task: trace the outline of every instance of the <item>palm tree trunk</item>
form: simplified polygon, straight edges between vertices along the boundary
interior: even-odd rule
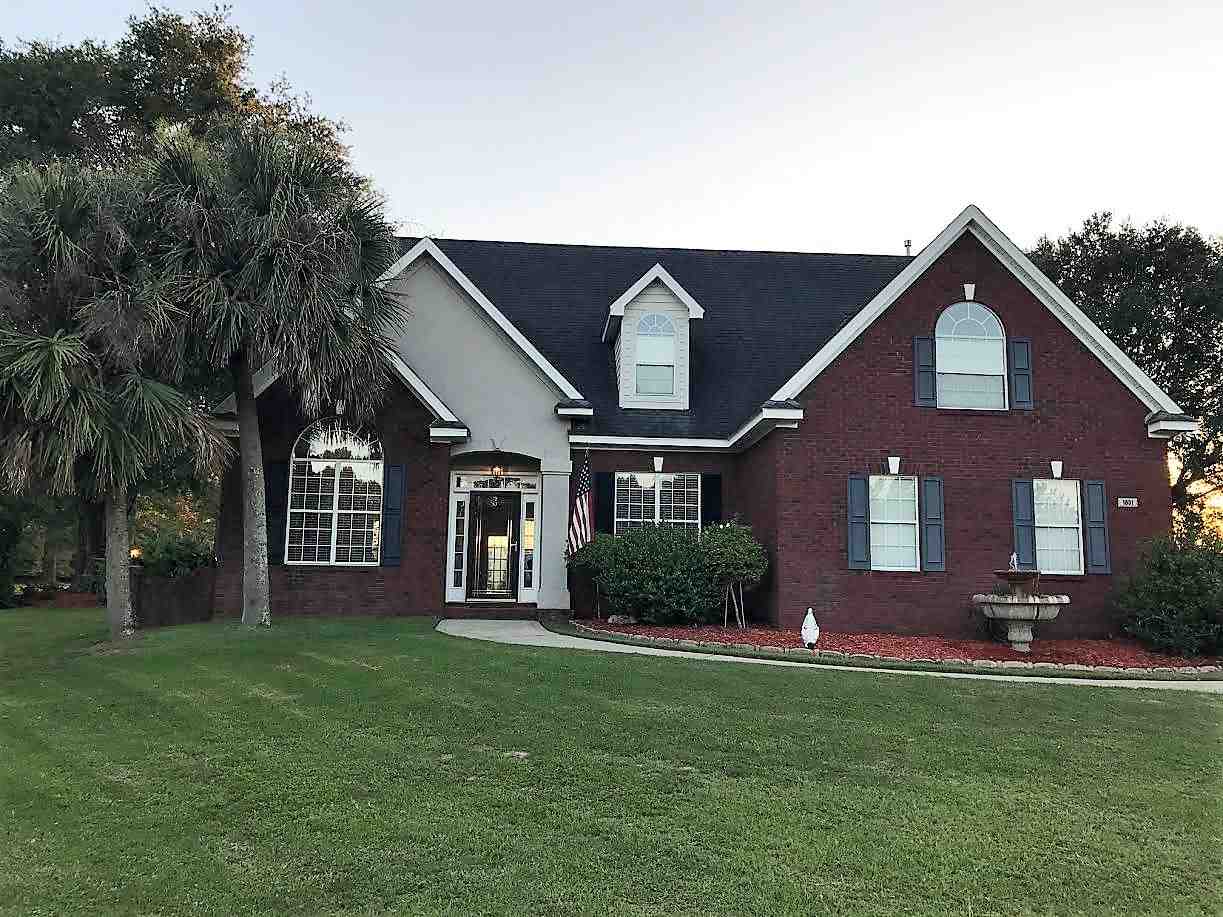
[[[243,501],[243,601],[242,622],[248,625],[270,625],[270,592],[268,566],[266,504],[263,460],[253,375],[254,371],[251,349],[248,343],[235,359],[232,368],[239,427],[239,455]]]
[[[43,526],[40,565],[40,586],[45,589],[55,589],[57,585],[55,573],[56,552],[53,548],[50,526]]]
[[[106,527],[106,584],[107,614],[111,638],[115,641],[131,638],[134,632],[134,619],[132,614],[130,590],[130,536],[127,491],[126,485],[107,495],[105,503]]]

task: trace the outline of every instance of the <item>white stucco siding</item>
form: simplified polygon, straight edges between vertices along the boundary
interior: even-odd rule
[[[564,396],[531,360],[488,318],[481,307],[429,258],[422,258],[393,282],[406,296],[412,314],[398,343],[398,354],[458,416],[471,433],[467,442],[450,446],[452,455],[498,449],[538,458],[544,477],[541,511],[539,604],[540,608],[569,608],[564,557],[567,522],[568,484],[571,464],[567,422],[554,414],[557,401]]]
[[[639,293],[625,308],[620,334],[617,340],[617,368],[621,407],[689,409],[690,351],[690,329],[688,309],[666,285],[656,280]],[[642,316],[654,312],[664,314],[670,318],[676,329],[675,396],[671,398],[640,396],[636,394],[637,325]]]

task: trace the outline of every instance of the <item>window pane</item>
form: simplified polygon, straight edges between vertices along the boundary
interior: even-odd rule
[[[952,338],[937,337],[936,342],[936,366],[939,373],[989,375],[1001,375],[1006,371],[1005,342],[999,339],[966,338],[960,337]]]
[[[937,391],[936,402],[939,407],[950,408],[985,409],[1006,409],[1005,381],[1003,376],[963,375],[944,373],[940,371],[937,375]]]
[[[466,501],[460,500],[455,503],[455,532],[453,550],[453,586],[457,588],[463,585],[465,553],[466,518]]]
[[[380,533],[380,516],[376,514],[339,512],[337,516],[335,563],[344,564],[377,563],[379,559]]]
[[[1078,482],[1073,480],[1038,479],[1033,482],[1035,521],[1038,526],[1071,526],[1078,527],[1080,514]]]
[[[334,463],[322,461],[293,461],[290,485],[290,509],[321,510],[329,510],[334,508],[334,502],[336,467]]]
[[[871,521],[871,569],[899,570],[916,570],[918,566],[917,535],[917,526],[912,524],[878,523]]]
[[[656,495],[657,477],[653,474],[643,474],[621,473],[616,477],[616,502],[614,531],[618,533],[627,527],[656,523]],[[651,486],[641,487],[643,478]]]
[[[339,477],[338,502],[338,509],[345,510],[380,512],[382,507],[382,483],[383,471],[381,463],[342,464]]]
[[[651,395],[672,395],[674,391],[674,365],[640,365],[636,366],[636,394]]]
[[[660,483],[659,502],[659,521],[663,524],[678,524],[700,526],[700,475],[695,473],[682,473],[663,477]]]
[[[290,511],[289,517],[286,561],[292,563],[331,563],[331,530],[333,514],[329,512],[302,512]]]
[[[915,523],[917,519],[917,482],[915,477],[905,476],[871,476],[870,481],[870,517],[872,522],[896,522]]]
[[[1077,527],[1038,527],[1036,529],[1037,567],[1043,573],[1058,573],[1079,574],[1083,573],[1080,533]]]

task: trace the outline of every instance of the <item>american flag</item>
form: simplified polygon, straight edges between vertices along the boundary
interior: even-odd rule
[[[567,549],[571,555],[591,541],[592,537],[594,496],[592,484],[592,476],[588,451],[578,472],[577,487],[568,532]]]

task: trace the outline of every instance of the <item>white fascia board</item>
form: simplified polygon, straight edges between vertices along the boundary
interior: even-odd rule
[[[469,430],[465,426],[458,425],[451,427],[430,427],[430,438],[432,442],[439,443],[449,443],[466,441],[469,437]]]
[[[460,424],[459,418],[425,383],[417,373],[397,354],[393,353],[387,355],[388,362],[397,375],[403,380],[425,406],[429,408],[437,420]]]
[[[419,241],[380,277],[382,282],[398,275],[423,255],[427,254],[434,259],[469,296],[476,302],[486,314],[567,398],[582,401],[582,395],[565,378],[475,285],[436,244],[432,239],[424,238]]]
[[[969,205],[889,283],[772,396],[771,401],[796,399],[810,383],[847,348],[941,256],[966,232],[970,231],[1095,355],[1150,409],[1180,413],[1180,408],[1067,297],[1024,254],[977,206]]]
[[[558,416],[567,417],[579,417],[588,418],[594,416],[594,409],[590,407],[559,407],[555,410]]]
[[[646,449],[733,452],[742,451],[774,429],[796,429],[803,416],[803,410],[799,408],[763,408],[737,430],[732,436],[725,438],[689,438],[610,436],[571,434],[569,438],[571,445],[617,449]]]
[[[659,262],[652,267],[611,304],[603,333],[603,341],[607,341],[612,316],[623,316],[626,306],[649,285],[655,281],[659,281],[671,291],[687,309],[690,320],[704,318],[705,310]]]
[[[438,420],[460,424],[459,419],[449,407],[424,383],[423,379],[395,353],[387,353],[386,358],[388,365]],[[259,369],[254,376],[254,390],[257,398],[279,377],[272,370],[269,362]],[[236,401],[234,395],[230,395],[214,409],[217,414],[236,414]],[[236,432],[237,421],[233,421]]]
[[[1190,420],[1155,420],[1147,423],[1148,438],[1163,439],[1169,439],[1181,434],[1197,432],[1200,428],[1200,424],[1196,421]]]

